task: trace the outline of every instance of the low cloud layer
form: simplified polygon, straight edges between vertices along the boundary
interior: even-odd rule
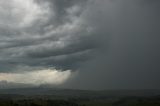
[[[72,72],[70,70],[64,71],[53,69],[46,69],[46,70],[30,71],[23,72],[11,73],[0,73],[0,81],[7,81],[9,83],[15,83],[24,84],[37,85],[35,86],[45,84],[58,85],[62,84],[66,81],[72,76]]]

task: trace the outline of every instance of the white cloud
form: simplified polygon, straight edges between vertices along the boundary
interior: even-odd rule
[[[0,3],[0,26],[11,28],[15,28],[16,27],[21,28],[31,26],[34,22],[38,20],[42,22],[47,20],[49,15],[49,3],[45,2],[44,3],[43,5],[40,5],[34,2],[34,0],[1,0]]]
[[[54,69],[46,69],[46,70],[30,71],[23,72],[13,73],[0,73],[0,81],[5,81],[15,83],[31,84],[35,85],[48,84],[50,84],[57,85],[62,84],[66,81],[71,77],[72,73],[70,70],[63,71]]]

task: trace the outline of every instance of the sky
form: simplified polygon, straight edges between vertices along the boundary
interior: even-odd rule
[[[9,84],[13,86],[14,84],[18,87],[24,86],[25,83],[28,86],[33,85],[31,86],[51,85],[64,88],[97,90],[114,89],[160,89],[160,48],[159,50],[160,42],[160,0],[1,0],[0,3],[0,85]]]

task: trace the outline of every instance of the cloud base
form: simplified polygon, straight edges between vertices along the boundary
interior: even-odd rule
[[[23,72],[13,73],[0,73],[0,81],[5,81],[15,83],[29,84],[36,85],[47,84],[58,85],[62,84],[70,78],[72,74],[71,70],[61,71],[62,70],[50,69],[44,69],[46,70],[30,71]]]

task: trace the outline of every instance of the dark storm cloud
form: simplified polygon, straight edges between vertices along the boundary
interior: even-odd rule
[[[92,25],[97,26],[97,31],[95,32],[97,37],[96,41],[99,46],[95,54],[95,58],[93,60],[85,62],[84,63],[80,70],[84,70],[79,72],[79,76],[77,76],[76,81],[73,81],[70,86],[74,83],[77,88],[94,89],[120,89],[118,88],[125,89],[156,89],[160,88],[159,82],[160,68],[159,61],[160,63],[160,51],[159,47],[160,43],[159,41],[160,37],[160,20],[159,22],[160,14],[159,12],[160,8],[160,4],[158,0],[153,1],[149,0],[148,1],[142,0],[141,1],[137,0],[126,0],[116,1],[106,0],[100,1],[96,0],[94,5],[91,7],[90,13],[88,13],[88,18]]]
[[[66,21],[70,21],[72,20],[68,19],[68,14],[66,10],[71,7],[78,6],[82,6],[79,8],[83,9],[84,8],[86,3],[87,3],[88,0],[83,0],[79,1],[75,0],[48,0],[53,3],[53,8],[55,12],[56,15],[55,20],[57,21],[53,21],[52,20],[53,24],[57,25],[66,23]],[[79,11],[73,15],[79,16],[81,14],[82,10],[80,11]]]
[[[68,66],[72,69],[71,65],[73,60],[74,63],[79,62],[76,58],[67,58],[73,55],[82,55],[84,51],[89,51],[95,48],[97,46],[93,42],[89,42],[93,39],[90,36],[91,33],[88,30],[88,25],[83,22],[82,14],[86,6],[88,1],[86,0],[81,1],[73,0],[65,1],[67,0],[53,0],[51,1],[49,0],[45,2],[42,0],[33,2],[30,0],[25,3],[31,3],[28,5],[35,6],[31,12],[29,8],[24,6],[26,13],[24,13],[20,10],[18,15],[15,11],[15,16],[13,16],[9,9],[0,11],[2,15],[1,18],[1,24],[0,28],[1,32],[0,36],[1,38],[0,44],[1,56],[0,54],[1,62],[1,71],[8,71],[15,70],[21,65],[25,66],[51,67],[49,66],[56,67],[60,67],[63,69],[64,66],[61,64],[65,64],[65,61],[68,61]],[[1,4],[6,3],[7,6],[14,5],[6,1],[2,1]],[[32,15],[28,17],[23,23],[23,15]],[[61,62],[57,61],[57,57],[66,57],[65,59],[61,58]],[[24,7],[16,7],[12,6],[18,10]],[[12,26],[12,23],[17,24],[17,26]],[[13,19],[18,17],[20,21]],[[9,21],[6,24],[2,21]],[[2,17],[8,17],[8,20]],[[35,16],[40,14],[41,17]],[[80,59],[85,61],[87,59]],[[27,24],[31,22],[30,25]],[[25,23],[26,20],[28,23]],[[20,1],[15,1],[18,2]]]
[[[62,47],[55,49],[52,50],[52,49],[48,47],[47,49],[45,46],[45,48],[39,51],[36,50],[36,51],[33,50],[28,53],[27,56],[33,58],[41,58],[46,57],[57,56],[71,54],[77,53],[82,51],[91,50],[89,49],[93,49],[97,46],[92,42],[89,42],[92,40],[89,40],[89,37],[83,37],[82,39],[82,37],[78,39],[71,38],[71,40],[65,42],[69,42],[70,43],[67,43]],[[62,41],[64,42],[66,41]]]
[[[36,3],[41,6],[39,8],[32,4],[35,10],[31,12],[27,7],[28,16],[35,17],[37,18],[26,19],[23,23],[16,20],[11,20],[4,25],[4,22],[0,22],[0,70],[4,72],[11,72],[16,70],[29,71],[46,68],[51,68],[55,67],[64,70],[68,69],[72,70],[76,70],[78,74],[64,85],[64,87],[80,88],[85,89],[116,89],[123,88],[125,89],[130,88],[134,89],[143,88],[141,89],[150,88],[160,88],[160,85],[158,84],[160,72],[159,73],[160,67],[160,51],[159,47],[160,31],[160,12],[159,14],[160,4],[159,0],[45,0],[47,1],[40,0],[36,0]],[[7,16],[6,11],[0,11],[2,15]],[[4,19],[0,17],[1,21],[5,21]],[[11,17],[21,19],[21,17],[15,17]],[[15,24],[19,24],[16,27]],[[23,14],[19,16],[23,16]]]

